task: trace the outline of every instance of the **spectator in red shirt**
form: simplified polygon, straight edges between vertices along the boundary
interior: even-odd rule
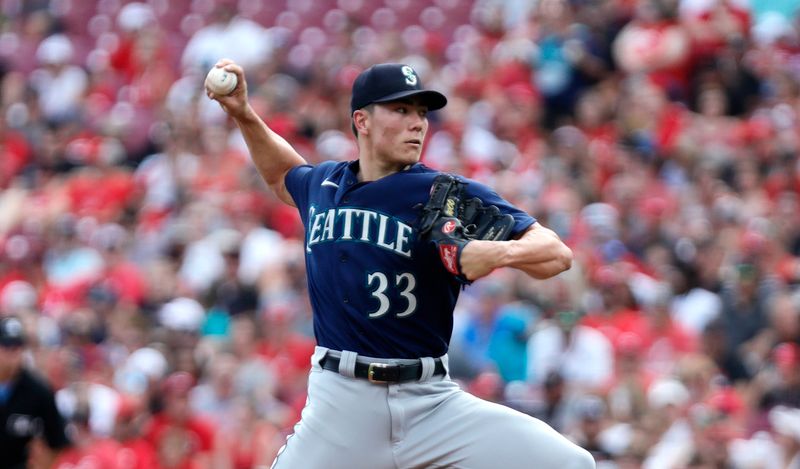
[[[152,469],[158,467],[158,461],[156,452],[152,444],[144,438],[142,431],[143,425],[149,416],[139,401],[132,397],[124,396],[120,399],[112,435],[119,444],[119,449],[117,453],[118,469]]]
[[[634,19],[623,27],[614,43],[614,53],[617,64],[625,72],[630,75],[643,74],[672,97],[685,97],[688,85],[690,50],[690,39],[685,27],[676,21],[676,14],[674,3],[667,0],[641,0],[636,7]]]
[[[672,372],[675,363],[684,356],[696,352],[698,347],[697,337],[672,318],[670,307],[673,296],[666,285],[661,285],[661,290],[653,301],[644,306],[647,322],[646,334],[643,339],[646,347],[644,368],[658,376],[665,376]]]
[[[189,393],[194,385],[194,378],[186,372],[177,372],[168,376],[163,383],[163,408],[153,416],[145,431],[145,439],[156,448],[160,469],[209,469],[213,467],[211,463],[215,433],[213,426],[207,421],[198,417],[192,412],[188,401]]]
[[[87,402],[77,407],[71,418],[71,434],[74,445],[59,455],[53,465],[53,469],[70,469],[74,468],[89,469],[129,469],[120,465],[117,457],[120,447],[116,441],[94,435],[89,426],[89,406]]]

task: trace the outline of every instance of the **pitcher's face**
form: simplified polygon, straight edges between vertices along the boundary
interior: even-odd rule
[[[380,162],[391,165],[395,164],[402,166],[413,164],[419,161],[425,136],[428,129],[427,107],[414,99],[375,104],[369,118],[369,135],[372,145],[373,153]]]

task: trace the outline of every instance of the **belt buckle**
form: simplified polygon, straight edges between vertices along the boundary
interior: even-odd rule
[[[369,364],[367,378],[370,382],[378,384],[384,384],[390,382],[388,381],[375,378],[375,368],[385,370],[391,365],[384,363],[375,363],[373,362]]]

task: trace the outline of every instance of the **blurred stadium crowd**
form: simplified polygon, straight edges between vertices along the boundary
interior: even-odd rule
[[[508,269],[466,288],[458,305],[451,351],[452,375],[473,393],[538,416],[594,453],[601,467],[800,468],[800,23],[796,1],[696,0],[294,0],[288,1],[231,0],[1,0],[0,21],[0,314],[22,317],[33,340],[27,360],[51,382],[76,443],[57,467],[78,467],[90,457],[106,468],[266,468],[305,405],[305,379],[314,342],[304,274],[302,226],[296,213],[268,193],[250,163],[240,133],[203,91],[204,73],[222,56],[245,66],[252,100],[262,118],[311,162],[357,157],[347,112],[350,86],[357,72],[377,61],[403,61],[413,65],[430,87],[446,92],[450,105],[432,116],[424,163],[484,181],[557,232],[575,252],[574,268],[554,279],[538,282]]]

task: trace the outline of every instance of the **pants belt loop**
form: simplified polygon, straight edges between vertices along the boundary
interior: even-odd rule
[[[339,363],[339,373],[344,376],[352,378],[355,378],[355,367],[356,363],[357,353],[350,351],[342,351]]]
[[[318,368],[321,366],[320,363],[327,353],[328,353],[329,349],[324,347],[316,346],[313,354],[311,358],[311,363],[312,367],[316,367]]]
[[[449,354],[445,354],[440,357],[439,357],[444,367],[445,371],[445,375],[449,377]]]
[[[435,371],[435,360],[431,357],[422,357],[420,359],[422,367],[421,377],[420,377],[419,381],[425,381],[431,378]]]

